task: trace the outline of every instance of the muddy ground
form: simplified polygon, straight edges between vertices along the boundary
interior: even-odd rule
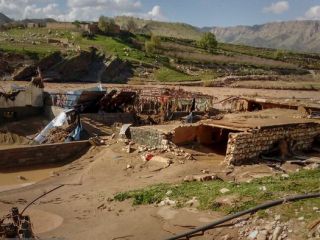
[[[131,201],[118,202],[112,199],[117,192],[137,189],[159,183],[181,183],[186,176],[198,174],[204,169],[212,174],[216,174],[225,181],[234,181],[241,182],[256,178],[274,175],[278,172],[264,164],[238,167],[229,175],[230,170],[223,162],[224,156],[212,153],[198,155],[195,160],[190,160],[182,162],[176,160],[166,169],[162,163],[150,161],[146,163],[141,159],[141,154],[136,151],[129,154],[123,150],[124,142],[115,140],[109,140],[106,146],[93,147],[83,156],[79,159],[62,167],[52,166],[39,170],[10,173],[4,172],[0,173],[1,186],[10,178],[15,177],[11,184],[12,189],[18,184],[33,184],[22,188],[4,191],[0,193],[0,211],[3,215],[13,206],[17,206],[21,209],[29,202],[43,193],[61,184],[66,185],[41,199],[29,208],[26,213],[30,215],[37,235],[40,239],[54,238],[67,239],[164,239],[178,233],[187,231],[194,227],[206,224],[225,215],[221,212],[209,211],[199,211],[195,206],[180,208],[165,206],[158,207],[153,205],[143,206],[133,206]],[[241,224],[237,227],[218,228],[207,232],[203,235],[192,239],[239,239]],[[295,172],[298,166],[286,164],[281,167],[288,172]],[[292,239],[302,239],[292,234]]]

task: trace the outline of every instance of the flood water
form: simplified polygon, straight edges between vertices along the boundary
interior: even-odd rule
[[[29,185],[40,181],[50,177],[55,172],[59,171],[62,167],[61,165],[47,165],[35,168],[22,168],[5,170],[1,170],[0,173],[0,191],[3,191],[21,187]]]

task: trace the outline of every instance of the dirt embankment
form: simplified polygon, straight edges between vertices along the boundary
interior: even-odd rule
[[[18,135],[10,132],[0,132],[0,145],[23,145],[30,144],[31,142],[30,140],[25,137],[21,136]]]
[[[12,68],[8,73],[14,81],[29,81],[34,77],[38,76],[40,69],[42,78],[44,81],[63,82],[113,82],[111,81],[127,82],[128,78],[132,76],[133,73],[131,64],[127,61],[124,61],[117,57],[111,57],[99,52],[95,48],[91,48],[90,51],[80,51],[76,53],[64,54],[57,52],[50,54],[36,63],[20,65]],[[1,73],[1,66],[5,67],[7,66],[1,63],[1,57],[0,59],[0,75]]]

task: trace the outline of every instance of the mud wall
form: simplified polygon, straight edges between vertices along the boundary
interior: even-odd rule
[[[262,152],[270,149],[279,141],[283,139],[288,138],[295,141],[297,150],[306,150],[310,149],[315,138],[317,136],[320,134],[320,124],[314,123],[306,123],[304,124],[293,124],[284,126],[272,127],[264,128],[259,130],[255,130],[251,132],[234,133],[230,133],[228,143],[226,155],[225,160],[230,164],[239,165],[251,159],[257,158]]]
[[[189,144],[187,143],[194,142],[198,142],[198,143],[207,145],[212,144],[213,140],[213,134],[216,129],[210,126],[202,125],[198,125],[200,126],[182,126],[175,129],[173,135],[172,142],[178,145]]]
[[[28,146],[14,148],[4,149],[0,150],[0,169],[3,168],[20,167],[53,163],[67,162],[71,161],[85,153],[89,148],[91,144],[87,141],[81,141],[79,142],[63,143],[42,145]]]

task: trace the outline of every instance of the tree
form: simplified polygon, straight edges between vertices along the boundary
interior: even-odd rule
[[[161,45],[161,38],[158,36],[156,36],[152,34],[150,40],[151,41],[146,41],[145,44],[145,49],[147,53],[154,53],[158,47],[159,48]]]
[[[206,32],[198,43],[200,47],[210,52],[211,53],[215,52],[214,51],[217,47],[218,43],[214,34],[209,32]]]
[[[133,19],[129,19],[126,25],[127,32],[128,31],[132,33],[134,33],[138,28],[138,27],[136,23]]]
[[[155,46],[157,48],[161,46],[161,38],[158,36],[152,34],[151,36],[151,40],[150,40]]]
[[[148,53],[154,53],[156,48],[155,47],[154,43],[153,43],[150,41],[146,41],[145,44],[145,51]]]
[[[106,18],[104,16],[100,16],[98,24],[98,27],[101,32],[106,32],[107,30],[107,25]]]
[[[114,33],[116,28],[117,28],[116,23],[115,25],[114,19],[103,16],[100,16],[99,20],[98,25],[99,30],[104,33]]]

